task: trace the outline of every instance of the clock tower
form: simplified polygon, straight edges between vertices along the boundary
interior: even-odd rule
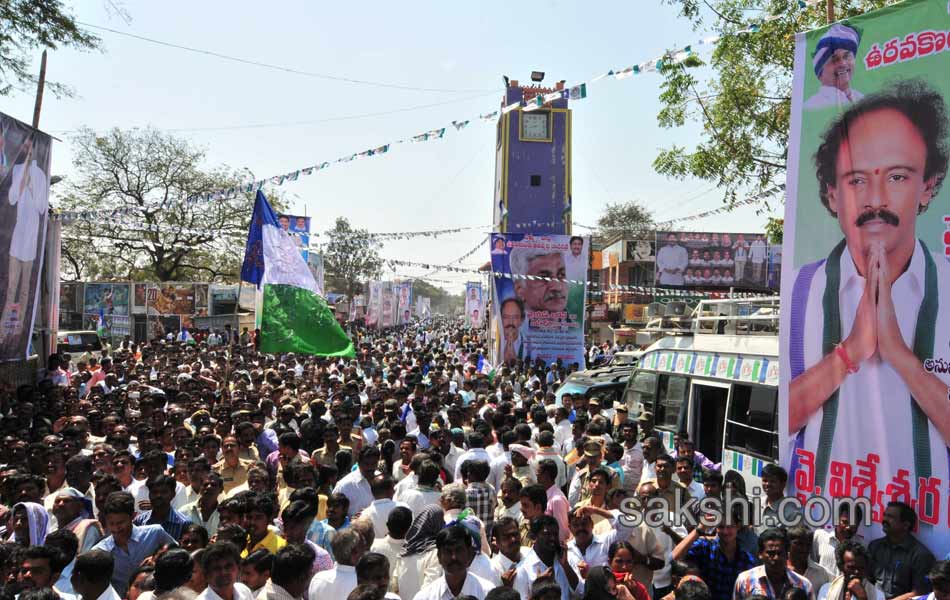
[[[551,88],[538,85],[523,86],[506,78],[506,92],[497,126],[496,147],[496,163],[493,218],[495,230],[504,233],[570,234],[572,217],[571,190],[571,113],[563,80]]]

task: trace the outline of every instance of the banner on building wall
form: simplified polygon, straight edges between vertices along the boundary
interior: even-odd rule
[[[49,136],[5,114],[0,113],[0,224],[0,294],[2,310],[0,314],[0,361],[22,359],[27,357],[38,303],[48,218],[49,200],[51,141]]]
[[[767,289],[770,282],[769,272],[770,268],[769,252],[770,247],[764,234],[749,233],[690,232],[656,231],[655,285],[661,287],[728,288],[733,287]]]
[[[382,290],[383,282],[375,281],[369,282],[369,294],[367,308],[366,325],[374,327],[381,326],[380,321],[382,306]]]
[[[495,329],[501,333],[496,336],[494,354],[497,363],[519,360],[541,360],[547,365],[560,359],[564,365],[584,365],[584,314],[586,302],[586,276],[590,243],[588,238],[564,235],[509,234],[492,234],[491,257],[495,291],[494,306]]]
[[[483,323],[484,314],[483,291],[481,282],[467,282],[465,293],[465,322],[466,326],[476,328],[481,327]]]
[[[943,75],[950,69],[950,17],[946,0],[913,0],[796,36],[783,255],[780,357],[780,461],[790,471],[789,486],[797,496],[864,497],[871,501],[871,526],[860,531],[866,541],[882,537],[881,520],[887,503],[896,500],[912,506],[919,518],[918,536],[939,558],[950,552],[950,489],[948,398],[950,375],[950,315],[944,303],[950,296],[950,192],[943,186],[950,145],[950,80]]]
[[[84,291],[83,314],[97,316],[101,313],[105,315],[119,315],[128,316],[130,308],[129,283],[85,283]]]

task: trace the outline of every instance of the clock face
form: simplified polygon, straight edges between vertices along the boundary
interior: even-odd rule
[[[522,138],[532,140],[543,140],[549,138],[549,117],[548,113],[522,113]]]

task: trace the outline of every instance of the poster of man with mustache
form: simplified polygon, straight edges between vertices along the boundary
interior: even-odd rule
[[[572,256],[571,235],[498,234],[492,235],[490,248],[495,248],[496,240],[503,240],[505,253],[491,253],[495,298],[493,314],[496,363],[518,361],[542,361],[547,366],[560,360],[563,365],[584,365],[584,310],[586,294],[586,279],[567,279],[567,264]],[[590,243],[583,243],[581,260],[586,264]]]
[[[797,35],[785,220],[781,326],[780,460],[789,469],[791,490],[804,500],[811,496],[867,498],[871,504],[870,523],[861,532],[866,540],[881,537],[883,512],[889,502],[900,501],[916,510],[920,525],[918,538],[940,557],[950,552],[948,503],[950,419],[950,234],[950,203],[943,185],[950,158],[950,113],[946,102],[950,80],[933,75],[950,67],[950,55],[934,49],[946,46],[950,19],[945,1],[917,0],[854,18],[850,26],[864,38],[853,78],[866,95],[813,111],[803,100],[815,92],[808,56],[817,57],[835,26]]]

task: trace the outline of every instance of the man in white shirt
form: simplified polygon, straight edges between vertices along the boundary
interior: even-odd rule
[[[670,233],[667,238],[667,245],[663,246],[657,253],[656,262],[657,281],[658,285],[665,285],[680,286],[684,285],[684,274],[689,262],[688,250],[680,244],[675,234]]]
[[[588,268],[588,264],[587,255],[584,251],[585,241],[583,237],[577,236],[572,236],[569,243],[570,253],[564,253],[565,268],[567,279],[577,281],[586,281]]]
[[[762,284],[762,270],[767,257],[767,246],[763,236],[760,235],[755,237],[750,246],[749,257],[752,264],[752,279],[754,283]]]
[[[860,506],[855,505],[855,521],[851,521],[849,507],[843,503],[839,510],[839,514],[833,530],[819,529],[814,532],[811,558],[829,572],[833,577],[840,574],[837,564],[836,550],[842,544],[853,539],[858,541],[856,536],[859,524],[863,521],[863,512]]]
[[[395,565],[396,559],[404,552],[406,544],[406,538],[413,516],[409,508],[402,506],[397,506],[390,512],[386,522],[387,534],[383,537],[377,536],[372,545],[371,550],[384,555],[389,559],[391,565]]]
[[[491,463],[493,459],[485,449],[485,442],[481,433],[473,432],[469,436],[468,443],[470,449],[462,454],[458,459],[456,463],[453,481],[461,481],[461,466],[466,462],[470,460],[482,460]]]
[[[367,519],[372,522],[377,539],[384,537],[387,532],[386,522],[390,513],[398,504],[393,500],[394,490],[394,483],[391,477],[383,473],[374,477],[371,483],[371,489],[374,499],[370,506],[365,509],[361,515],[360,519]]]
[[[427,584],[414,596],[414,600],[444,600],[470,595],[478,600],[484,600],[487,594],[495,587],[491,582],[480,577],[469,571],[469,567],[474,559],[476,551],[474,538],[465,526],[455,523],[441,530],[435,537],[438,560],[444,572],[443,576]]]
[[[804,109],[811,110],[840,107],[861,100],[865,95],[851,88],[855,59],[862,35],[854,28],[844,23],[835,23],[817,42],[813,57],[813,67],[815,74],[821,85],[818,91],[804,103]]]
[[[253,595],[250,589],[243,584],[238,582],[240,555],[238,549],[229,542],[217,542],[205,548],[201,563],[204,574],[208,587],[195,600],[253,600]]]
[[[581,594],[583,590],[582,583],[575,569],[569,562],[568,554],[564,552],[560,543],[559,527],[556,519],[548,515],[542,515],[532,520],[530,530],[534,543],[533,547],[524,557],[516,572],[513,587],[521,596],[522,600],[531,599],[531,586],[539,576],[550,569],[561,590],[561,600],[570,600],[572,594]]]
[[[111,554],[102,550],[94,550],[80,555],[76,558],[70,580],[74,591],[81,600],[121,600],[111,584],[111,580],[114,566],[114,560]]]
[[[852,600],[885,600],[885,594],[868,579],[871,572],[871,558],[865,546],[852,540],[848,540],[841,545],[840,560],[838,566],[840,574],[829,582],[823,585],[816,595],[818,600],[833,600],[845,598]],[[941,593],[936,595],[932,593],[927,596],[921,596],[929,600],[945,600],[949,591],[947,584],[950,580],[946,560],[942,563],[937,563],[929,578],[934,587],[935,591],[939,588]],[[945,573],[942,583],[939,576],[934,580],[934,572],[941,564]]]
[[[310,583],[307,597],[316,600],[334,600],[345,599],[357,585],[357,578],[355,570],[356,563],[366,549],[361,536],[351,529],[344,529],[336,534],[331,543],[334,558],[337,564],[334,569],[320,572],[314,575]]]
[[[830,464],[852,465],[856,472],[875,472],[857,489],[883,489],[904,470],[914,478],[946,478],[949,469],[946,442],[950,437],[950,412],[947,399],[950,375],[932,367],[946,357],[946,340],[950,338],[950,319],[937,300],[950,286],[950,265],[941,254],[935,257],[917,235],[917,217],[929,208],[946,173],[946,104],[942,97],[922,82],[895,84],[852,105],[828,125],[815,160],[820,202],[837,221],[843,236],[825,261],[802,265],[785,297],[796,298],[785,345],[780,351],[782,373],[789,373],[788,432],[797,451],[789,481],[805,481],[810,489],[796,489],[800,493],[829,495]],[[921,530],[921,541],[929,547],[947,549],[945,532],[935,527]],[[865,537],[879,537],[881,524],[873,524]],[[899,183],[901,188],[885,195],[881,190]],[[799,478],[796,470],[807,468]]]
[[[380,452],[377,446],[366,445],[361,448],[357,456],[357,464],[358,468],[339,480],[334,488],[332,493],[343,493],[349,500],[348,516],[352,517],[360,513],[370,505],[374,499],[370,484],[375,474],[380,458]]]

